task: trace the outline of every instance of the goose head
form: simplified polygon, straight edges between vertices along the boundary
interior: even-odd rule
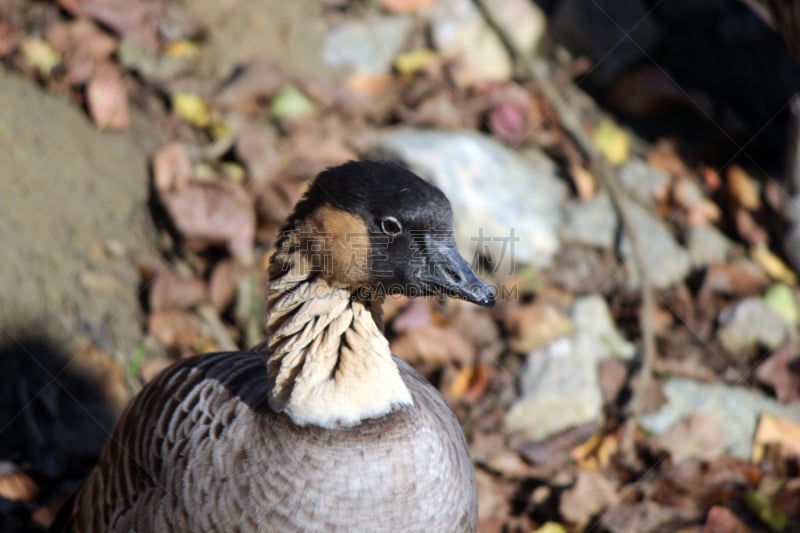
[[[494,294],[475,274],[456,247],[453,229],[452,208],[443,192],[400,165],[385,161],[349,162],[329,169],[318,175],[288,221],[281,243],[305,256],[305,270],[323,277],[332,285],[348,287],[355,298],[366,300],[390,294],[401,294],[409,296],[450,296],[488,307],[494,305]]]

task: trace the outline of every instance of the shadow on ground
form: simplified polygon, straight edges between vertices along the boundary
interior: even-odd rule
[[[98,385],[79,373],[57,342],[32,331],[18,336],[0,331],[0,474],[22,473],[33,481],[33,490],[18,490],[22,500],[10,500],[0,495],[0,532],[44,531],[41,522],[50,522],[47,516],[33,516],[38,507],[38,513],[55,512],[91,469],[114,422],[114,411],[104,398]]]

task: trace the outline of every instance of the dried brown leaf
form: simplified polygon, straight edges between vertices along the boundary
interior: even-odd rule
[[[246,271],[236,260],[223,260],[217,264],[212,272],[209,284],[209,299],[213,306],[221,313],[231,305],[236,295],[239,282]]]
[[[157,25],[162,9],[162,3],[156,0],[138,0],[132,2],[128,0],[59,0],[59,5],[72,14],[77,17],[81,16],[90,18],[109,28],[124,38],[131,39],[149,47],[155,50],[158,46]]]
[[[653,438],[650,443],[654,448],[667,451],[671,455],[673,462],[678,462],[693,458],[710,461],[722,455],[726,447],[723,429],[719,421],[713,416],[703,413],[695,413],[675,423],[663,434]]]
[[[252,260],[253,246],[255,231],[255,211],[250,198],[243,189],[236,187],[224,188],[203,184],[190,184],[188,188],[178,191],[170,191],[160,194],[161,200],[176,227],[187,241],[190,246],[203,248],[209,244],[225,243],[232,254],[248,265]]]
[[[469,403],[477,401],[484,393],[488,387],[489,379],[489,368],[485,365],[479,364],[473,367],[464,367],[458,370],[455,376],[447,388],[445,396],[451,402],[462,400]]]
[[[569,172],[579,197],[581,200],[586,201],[595,197],[597,186],[593,175],[581,165],[575,162],[571,162],[569,166]]]
[[[200,340],[201,336],[201,323],[197,316],[192,313],[181,311],[163,311],[151,314],[148,321],[148,332],[165,347],[170,348],[187,348],[197,344]]]
[[[602,394],[605,405],[613,405],[626,382],[628,371],[626,364],[617,357],[609,357],[602,360],[598,365],[598,381]]]
[[[509,335],[509,344],[512,350],[519,353],[525,353],[548,344],[556,338],[569,334],[573,329],[573,325],[566,315],[553,306],[536,302],[530,305],[516,306],[510,306],[504,320],[505,328]]]
[[[476,475],[478,490],[478,501],[479,515],[482,517],[501,517],[506,515],[508,511],[508,500],[503,490],[504,484],[494,477],[482,470],[477,470]]]
[[[753,458],[755,462],[759,462],[763,457],[764,446],[772,444],[777,444],[781,446],[783,455],[787,457],[800,457],[800,424],[787,419],[783,419],[767,414],[762,414],[754,437]]]
[[[429,324],[406,332],[391,343],[393,353],[410,363],[421,363],[437,367],[450,363],[458,363],[462,365],[471,365],[474,361],[477,351],[477,347],[464,338],[463,334],[454,327]]]
[[[760,193],[756,182],[746,171],[737,165],[731,165],[728,170],[727,175],[727,189],[728,193],[736,203],[736,204],[749,211],[756,211],[760,209],[761,205]]]
[[[634,503],[622,502],[609,508],[601,517],[601,525],[611,533],[623,533],[661,531],[675,531],[678,525],[683,524],[687,519],[686,514],[676,509],[667,508],[650,501],[645,501]]]
[[[234,148],[237,157],[244,165],[252,182],[258,185],[263,185],[271,182],[285,165],[285,157],[280,150],[274,137],[270,137],[259,127],[249,125],[242,130],[237,138]]]
[[[205,300],[207,292],[205,283],[199,279],[181,276],[168,268],[162,268],[156,275],[149,292],[149,305],[152,312],[171,310],[186,310]]]
[[[87,82],[97,70],[107,63],[117,49],[117,40],[101,30],[92,22],[87,19],[79,19],[73,22],[67,23],[59,22],[48,27],[46,37],[55,50],[62,54],[66,68],[66,79],[72,85],[79,85]]]
[[[392,325],[392,329],[397,333],[401,333],[429,325],[431,324],[432,316],[430,306],[430,302],[422,299],[415,299],[410,301],[400,314],[395,319]]]
[[[89,83],[86,91],[87,105],[95,125],[101,130],[118,131],[127,129],[130,125],[130,117],[127,92],[123,84],[119,70],[115,68],[104,68],[95,73]]]
[[[755,219],[752,214],[743,208],[734,208],[734,221],[738,235],[751,246],[755,247],[760,246],[765,246],[769,240],[769,234]]]
[[[714,506],[709,510],[702,533],[748,533],[749,529],[730,509],[720,506]]]
[[[659,169],[664,170],[674,178],[683,178],[689,175],[689,171],[682,159],[681,159],[675,146],[671,141],[663,140],[658,142],[648,155],[648,162],[650,166]]]
[[[415,13],[424,9],[433,3],[433,0],[380,0],[380,4],[382,8],[391,13],[402,13],[404,14]]]
[[[796,477],[787,481],[773,499],[773,504],[776,509],[787,514],[795,513],[800,507],[800,477]]]
[[[168,191],[181,190],[187,188],[192,178],[192,165],[188,151],[185,145],[179,142],[172,142],[160,148],[155,154],[152,162],[154,185],[156,189],[160,194]]]
[[[715,294],[742,297],[753,296],[762,293],[771,282],[765,271],[751,261],[744,259],[725,264],[716,264],[710,265],[706,273],[700,293]]]
[[[564,492],[561,497],[559,510],[564,519],[572,523],[580,525],[586,524],[591,517],[598,514],[608,507],[616,504],[619,500],[616,484],[603,473],[579,470],[575,484]]]
[[[152,357],[144,360],[141,365],[140,372],[142,382],[146,384],[154,379],[165,369],[171,366],[176,361],[163,357]]]
[[[36,482],[30,477],[21,471],[15,469],[4,475],[0,476],[0,497],[4,498],[11,501],[32,502],[35,500],[39,492],[39,488]]]
[[[0,59],[7,56],[17,47],[19,40],[19,36],[16,30],[7,22],[1,20],[0,25]]]
[[[558,434],[541,441],[525,444],[520,450],[524,458],[534,464],[543,465],[547,464],[554,465],[560,465],[571,458],[571,449],[591,439],[599,428],[596,422],[586,424],[568,429]]]
[[[797,340],[793,338],[786,341],[779,347],[765,360],[759,365],[756,371],[756,376],[759,381],[773,388],[778,399],[783,402],[787,403],[800,401],[800,346]]]
[[[240,73],[217,93],[213,100],[216,105],[222,108],[231,108],[245,110],[254,109],[255,101],[270,99],[284,86],[289,82],[289,78],[278,65],[273,62],[265,60],[259,60],[250,64]]]

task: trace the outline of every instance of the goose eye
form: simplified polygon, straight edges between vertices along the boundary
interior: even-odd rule
[[[402,225],[396,218],[392,217],[386,217],[380,220],[380,224],[381,230],[388,235],[396,236],[402,232]]]

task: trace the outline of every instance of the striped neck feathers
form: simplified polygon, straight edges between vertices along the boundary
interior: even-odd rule
[[[279,244],[270,264],[270,284],[268,292],[268,356],[269,404],[274,411],[286,414],[297,425],[315,425],[327,428],[353,426],[364,420],[383,416],[401,407],[414,404],[392,357],[388,342],[380,328],[380,299],[358,299],[351,280],[336,281],[309,266],[315,259],[284,242]]]

